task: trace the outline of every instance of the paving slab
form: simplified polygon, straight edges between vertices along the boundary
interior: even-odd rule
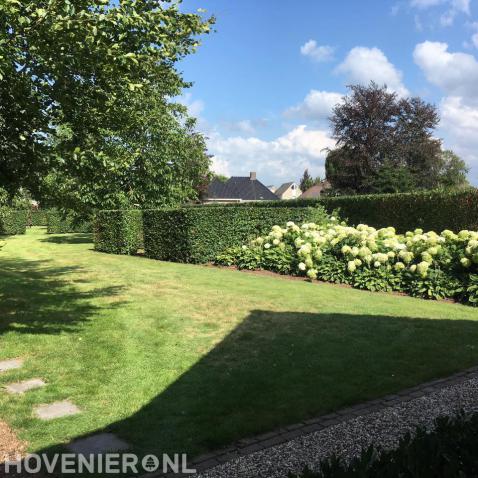
[[[50,404],[37,406],[34,410],[36,416],[42,420],[50,420],[67,416],[75,415],[81,412],[81,411],[76,405],[66,399],[65,401],[54,402]]]
[[[127,443],[111,433],[103,433],[76,440],[67,445],[67,448],[74,453],[83,455],[98,454],[109,452],[113,452],[126,450],[130,448]]]
[[[23,364],[23,360],[21,359],[12,359],[10,360],[0,361],[0,373],[3,372],[10,370],[15,369],[21,368]]]
[[[46,384],[42,379],[37,378],[33,379],[20,382],[10,384],[5,386],[5,388],[9,393],[14,394],[22,394],[28,391],[39,388],[44,387]]]

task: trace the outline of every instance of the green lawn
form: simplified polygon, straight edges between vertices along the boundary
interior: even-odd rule
[[[114,256],[93,252],[89,236],[79,234],[47,236],[39,227],[22,236],[10,237],[0,253],[0,359],[25,357],[25,367],[0,375],[0,385],[37,376],[46,379],[50,385],[20,397],[0,393],[0,418],[8,422],[29,445],[31,451],[45,449],[103,428],[109,429],[134,446],[137,452],[187,452],[193,455],[228,444],[234,440],[386,394],[478,364],[478,311],[469,307],[361,291],[324,284],[315,284],[205,267],[160,262],[137,257]],[[82,415],[41,423],[32,416],[33,405],[69,398],[83,409]]]

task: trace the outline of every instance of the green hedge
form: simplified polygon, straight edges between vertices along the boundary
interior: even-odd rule
[[[330,212],[340,208],[340,216],[351,225],[366,224],[377,228],[393,226],[400,232],[404,232],[418,228],[440,232],[447,229],[457,232],[464,229],[473,230],[478,230],[478,189],[473,188],[457,191],[436,191],[373,195],[362,195],[331,197],[323,197],[315,199],[299,199],[287,201],[287,208],[323,205]],[[265,201],[254,203],[254,207],[261,207],[272,208],[285,206],[283,201]],[[221,207],[250,207],[247,203]]]
[[[322,222],[326,215],[322,207],[289,207],[285,206],[279,207],[257,207],[255,203],[247,206],[208,206],[188,207],[175,209],[149,210],[143,212],[144,232],[144,246],[146,256],[157,259],[180,262],[203,263],[214,260],[216,255],[228,247],[241,244],[252,238],[269,231],[272,226],[278,224],[285,225],[287,221],[304,222]]]
[[[478,189],[469,189],[455,192],[438,191],[411,193],[320,198],[320,203],[324,205],[327,210],[340,209],[341,217],[348,220],[349,224],[354,225],[361,223],[378,228],[392,226],[396,228],[398,232],[404,232],[418,228],[440,232],[447,229],[457,232],[464,229],[471,230],[478,230]]]
[[[90,222],[80,221],[74,217],[74,213],[63,214],[62,212],[54,210],[47,211],[47,233],[50,234],[77,233],[87,233],[92,232],[92,223]]]
[[[31,210],[28,215],[27,224],[29,226],[47,226],[47,218],[48,210]]]
[[[26,230],[26,226],[28,217],[28,210],[13,210],[6,208],[0,208],[0,234],[5,235],[25,234]]]
[[[142,211],[138,210],[102,210],[96,216],[94,226],[94,234],[95,250],[103,252],[119,254],[136,254],[138,250],[143,248],[143,238]]]

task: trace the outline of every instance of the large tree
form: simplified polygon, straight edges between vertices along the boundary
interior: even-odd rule
[[[185,108],[171,100],[189,86],[175,68],[176,62],[197,49],[198,36],[210,30],[213,19],[203,19],[200,14],[184,13],[179,7],[180,1],[138,0],[38,0],[32,1],[4,0],[0,5],[0,84],[2,99],[0,107],[0,184],[12,191],[26,185],[33,191],[64,199],[77,207],[113,207],[122,201],[148,206],[180,201],[194,195],[196,180],[207,172],[209,162],[203,138],[194,131],[194,123],[187,115]]]
[[[372,82],[368,86],[356,85],[350,86],[350,94],[345,97],[343,102],[335,107],[331,119],[333,133],[337,147],[328,153],[326,164],[327,177],[335,190],[352,193],[383,192],[398,192],[416,189],[429,189],[444,186],[443,181],[445,164],[440,141],[432,135],[439,122],[439,116],[435,106],[425,102],[419,98],[400,98],[384,86],[379,86]],[[463,162],[454,162],[459,171],[453,178],[463,182],[462,176],[466,174],[466,167]],[[449,178],[447,186],[452,187],[461,185]]]

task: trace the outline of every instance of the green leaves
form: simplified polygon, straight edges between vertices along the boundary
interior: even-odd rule
[[[213,19],[204,19],[199,15],[180,12],[175,4],[153,0],[110,2],[106,0],[26,0],[5,0],[0,7],[5,26],[0,33],[0,151],[2,174],[0,179],[11,191],[23,185],[65,207],[80,209],[123,204],[125,196],[144,205],[173,204],[196,196],[195,185],[208,169],[204,140],[195,133],[185,114],[180,114],[170,99],[179,95],[187,85],[175,68],[175,62],[194,51],[198,36],[208,32]],[[170,159],[175,159],[179,167],[173,170],[164,167]]]

